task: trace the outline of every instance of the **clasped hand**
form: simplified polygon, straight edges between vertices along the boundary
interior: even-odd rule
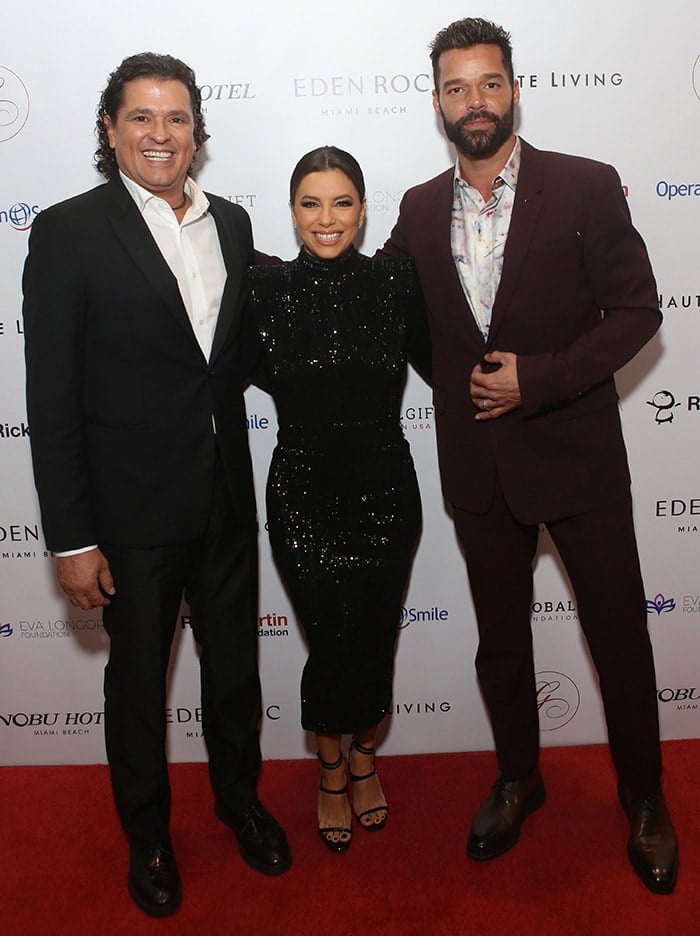
[[[484,373],[480,364],[475,365],[470,377],[470,396],[478,411],[475,417],[477,421],[493,420],[521,406],[521,400],[517,370],[517,355],[510,352],[494,351],[484,356],[484,360],[491,364],[499,364],[498,370]]]

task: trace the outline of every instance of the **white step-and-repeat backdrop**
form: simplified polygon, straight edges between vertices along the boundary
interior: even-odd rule
[[[664,325],[661,332],[617,378],[633,476],[635,506],[657,670],[663,738],[700,735],[700,442],[700,383],[697,360],[700,332],[700,14],[696,0],[596,0],[558,7],[547,0],[488,2],[475,9],[454,1],[394,0],[293,4],[271,0],[262,9],[236,0],[194,6],[183,0],[145,4],[126,0],[108,11],[84,0],[68,4],[16,0],[3,8],[0,51],[0,764],[86,763],[103,761],[101,682],[107,643],[98,613],[77,611],[61,599],[43,541],[31,473],[25,405],[20,277],[32,221],[39,210],[100,182],[92,167],[94,112],[107,75],[127,55],[146,50],[175,54],[193,66],[201,84],[211,138],[200,161],[199,183],[248,209],[260,248],[290,258],[298,250],[287,209],[289,173],[301,153],[331,143],[353,151],[366,171],[369,211],[362,249],[371,254],[389,235],[403,190],[445,169],[454,159],[432,109],[427,43],[441,27],[465,15],[485,15],[512,31],[517,75],[522,87],[519,133],[536,145],[613,162],[622,177],[635,223],[645,237],[657,276]],[[473,673],[476,628],[463,565],[439,491],[431,395],[420,379],[410,376],[401,418],[416,461],[424,502],[424,529],[403,611],[396,663],[395,698],[383,749],[389,754],[490,748],[493,743]],[[532,611],[543,745],[602,742],[605,732],[595,677],[579,632],[576,602],[546,538],[538,555]],[[302,635],[274,570],[263,531],[259,641],[264,700],[263,755],[287,758],[307,755],[310,749],[299,725],[298,683],[305,655]],[[171,760],[203,760],[196,651],[184,607],[173,656],[169,709]],[[262,528],[264,480],[276,430],[274,407],[265,395],[252,389],[247,396]]]

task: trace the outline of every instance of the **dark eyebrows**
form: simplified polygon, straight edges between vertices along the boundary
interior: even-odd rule
[[[127,118],[142,115],[149,116],[153,116],[154,112],[153,109],[146,107],[134,107],[123,115]],[[192,115],[189,111],[180,109],[175,109],[171,111],[168,111],[165,116],[169,118],[176,117],[192,120]]]
[[[477,80],[480,82],[488,81],[496,79],[506,81],[508,80],[504,72],[493,72],[480,75]],[[442,83],[443,90],[453,86],[459,86],[469,83],[467,79],[458,77],[446,81]]]
[[[305,193],[301,194],[298,194],[297,198],[300,200],[307,198],[313,199],[318,201],[322,200],[320,196],[309,193]],[[333,200],[344,199],[350,199],[354,200],[356,196],[355,196],[350,193],[345,194],[339,194],[332,196]]]

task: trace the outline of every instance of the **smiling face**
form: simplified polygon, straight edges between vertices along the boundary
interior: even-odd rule
[[[110,147],[114,150],[118,166],[123,173],[145,189],[174,205],[182,201],[184,183],[195,152],[193,132],[194,123],[189,93],[186,86],[178,80],[158,80],[154,78],[139,78],[125,84],[121,104],[114,121],[106,114],[104,121]]]
[[[365,204],[352,181],[345,173],[336,168],[323,171],[309,173],[299,183],[291,210],[300,237],[307,251],[321,259],[333,259],[345,253],[352,245],[365,215]]]
[[[434,109],[442,116],[446,134],[462,155],[473,160],[488,159],[498,154],[501,149],[510,151],[513,145],[514,109],[519,100],[518,81],[511,83],[498,45],[482,44],[465,49],[453,49],[443,53],[439,60],[439,85],[433,96]]]

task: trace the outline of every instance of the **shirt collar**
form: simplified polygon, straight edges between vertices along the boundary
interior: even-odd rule
[[[143,215],[149,203],[165,203],[163,199],[145,189],[120,170],[119,174],[122,181]],[[208,211],[209,203],[204,193],[191,177],[187,177],[184,186],[184,192],[190,197],[192,204],[188,213],[188,222],[199,217]]]
[[[504,185],[508,185],[515,193],[520,168],[521,158],[521,143],[519,137],[516,136],[513,149],[503,168],[493,180],[492,189],[494,191],[500,188]],[[468,183],[462,179],[459,169],[459,158],[455,162],[454,185],[455,194],[459,194],[460,186],[468,186]]]

